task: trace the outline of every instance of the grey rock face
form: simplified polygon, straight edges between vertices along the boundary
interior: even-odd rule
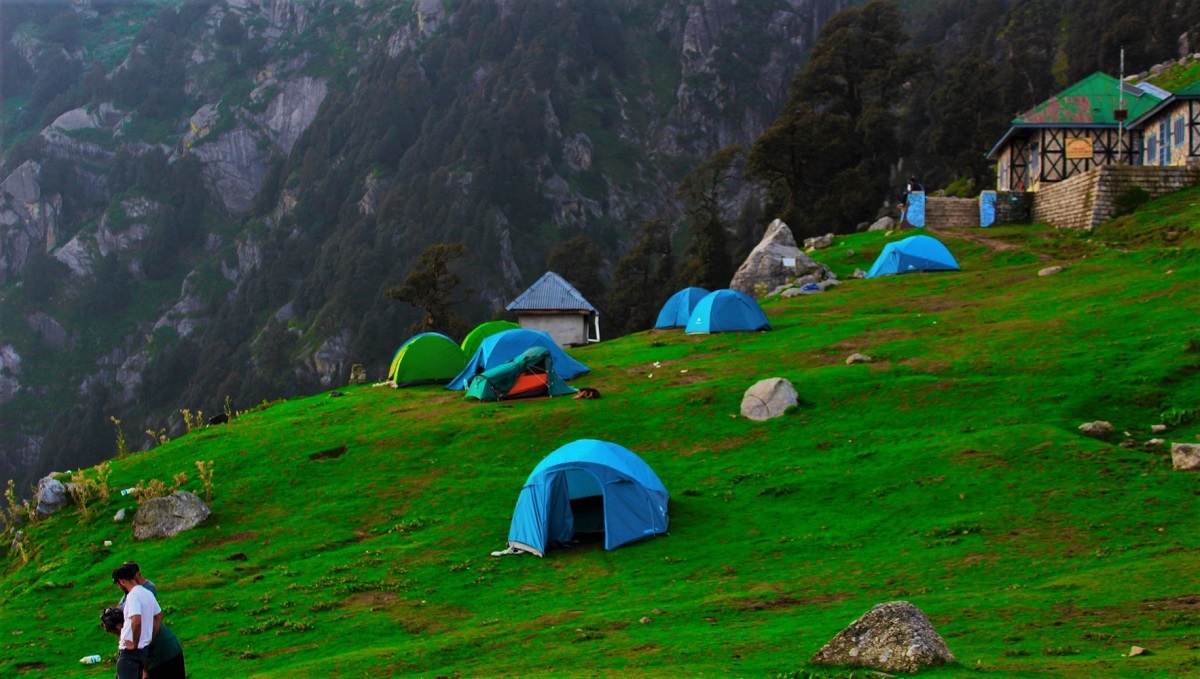
[[[38,181],[42,165],[33,161],[27,161],[18,167],[0,183],[0,285],[19,272],[31,254],[54,246],[57,237],[62,209],[62,198],[56,194],[51,196],[43,195]]]
[[[917,672],[923,668],[938,666],[956,661],[950,651],[925,614],[909,602],[899,601],[877,605],[836,636],[811,658],[810,662],[817,665],[863,667],[888,672]]]
[[[896,228],[896,220],[889,216],[885,216],[870,225],[867,230],[870,231],[889,231]]]
[[[1095,421],[1082,424],[1078,427],[1080,433],[1086,436],[1103,440],[1107,440],[1114,430],[1113,425],[1106,421]]]
[[[22,362],[20,356],[11,344],[0,346],[0,406],[14,399],[21,387],[19,380]]]
[[[798,405],[798,395],[792,384],[786,379],[777,377],[760,381],[748,389],[744,394],[741,406],[741,414],[746,417],[755,421],[764,421],[782,415],[788,407]]]
[[[73,346],[65,328],[56,320],[44,312],[38,311],[26,317],[27,324],[39,337],[43,343],[57,351],[70,350]]]
[[[138,510],[134,518],[133,531],[135,539],[141,540],[173,537],[179,533],[197,526],[208,518],[211,512],[207,505],[196,495],[187,491],[176,491],[172,495],[147,501]]]
[[[1191,471],[1200,470],[1200,444],[1173,443],[1171,451],[1173,466],[1174,470],[1184,470]]]
[[[266,174],[270,157],[268,151],[259,147],[256,135],[246,127],[242,126],[220,136],[217,140],[197,146],[192,149],[204,166],[203,175],[216,196],[230,213],[240,214],[249,211],[253,206],[254,199]]]
[[[754,296],[757,287],[761,285],[771,290],[800,277],[812,275],[818,280],[831,278],[832,274],[827,267],[818,263],[798,248],[790,228],[780,220],[776,219],[769,226],[762,240],[750,253],[734,275],[730,288]]]
[[[328,92],[326,80],[312,77],[301,77],[281,83],[279,92],[271,101],[264,115],[258,119],[269,131],[273,142],[286,154],[290,152],[295,142],[315,117]]]
[[[47,517],[66,506],[70,500],[69,490],[66,485],[49,475],[39,480],[35,497],[36,501],[36,510],[39,516]]]

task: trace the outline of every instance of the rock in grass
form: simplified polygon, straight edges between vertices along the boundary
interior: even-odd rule
[[[890,231],[896,227],[896,220],[889,216],[884,216],[869,226],[867,231]]]
[[[869,668],[889,672],[917,672],[923,668],[938,666],[956,661],[944,641],[934,629],[928,617],[913,604],[902,600],[877,605],[837,635],[809,660],[811,664],[826,666],[844,666]]]
[[[114,514],[113,518],[113,522],[123,522],[126,517],[126,509],[121,508]]]
[[[845,360],[846,365],[850,365],[858,363],[871,363],[874,359],[871,357],[861,353],[855,353],[846,358],[846,362]]]
[[[1171,450],[1173,465],[1174,470],[1182,470],[1191,471],[1200,470],[1200,444],[1173,443]]]
[[[150,500],[144,503],[138,510],[134,518],[133,532],[135,539],[142,540],[156,538],[172,537],[201,523],[209,517],[210,510],[201,499],[189,491],[177,491],[169,496]]]
[[[1151,433],[1162,433],[1166,431],[1168,425],[1162,424],[1155,424],[1150,427]]]
[[[1149,651],[1142,647],[1134,645],[1131,648],[1128,654],[1129,657],[1133,657],[1143,655],[1148,655]]]
[[[54,479],[51,474],[39,480],[35,497],[37,514],[41,517],[48,517],[65,506],[70,501],[70,492],[66,484]]]
[[[1044,277],[1054,275],[1062,271],[1064,267],[1060,266],[1051,266],[1039,270],[1037,275],[1040,277]]]
[[[783,378],[776,377],[760,381],[754,385],[745,392],[741,406],[741,414],[746,417],[755,421],[764,421],[782,415],[787,408],[798,404],[798,394],[790,382]]]
[[[1082,424],[1078,428],[1080,433],[1086,436],[1103,440],[1107,440],[1113,432],[1114,428],[1112,424],[1106,421],[1096,421]]]

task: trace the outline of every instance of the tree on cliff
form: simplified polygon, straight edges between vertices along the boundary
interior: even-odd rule
[[[605,333],[608,338],[649,329],[653,326],[659,309],[673,291],[675,285],[673,276],[674,260],[669,227],[665,221],[653,220],[643,224],[637,241],[627,254],[619,260],[614,270],[612,290],[605,306],[609,311],[605,324]]]
[[[783,114],[755,141],[747,160],[747,176],[764,182],[768,188],[767,213],[781,217],[801,235],[832,227],[845,229],[871,217],[888,192],[890,171],[901,155],[897,110],[904,84],[920,64],[917,54],[900,50],[906,41],[900,9],[892,1],[874,0],[864,7],[844,10],[823,26],[807,67],[794,81]]]
[[[742,147],[731,145],[718,150],[708,161],[701,164],[681,181],[678,192],[689,219],[689,233],[691,241],[679,274],[681,284],[715,289],[728,287],[733,274],[722,204],[727,199],[728,185],[740,175],[738,164],[742,155]]]
[[[462,291],[463,298],[455,298],[456,290],[462,282],[461,276],[450,269],[451,262],[467,257],[467,250],[463,242],[449,244],[439,243],[428,247],[419,257],[402,285],[389,288],[385,291],[385,297],[405,302],[423,311],[426,315],[411,328],[412,332],[438,331],[454,337],[462,337],[469,329],[468,323],[455,313],[454,307],[465,300],[472,290],[468,288]]]

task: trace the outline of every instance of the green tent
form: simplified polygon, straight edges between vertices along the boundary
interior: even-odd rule
[[[491,336],[507,330],[520,328],[519,325],[510,321],[499,320],[486,322],[481,324],[468,333],[461,343],[462,354],[469,359],[474,356],[483,340]]]
[[[482,401],[502,400],[540,396],[558,396],[576,393],[575,389],[567,385],[553,370],[551,352],[543,346],[533,346],[510,361],[499,365],[473,377],[469,383],[465,397],[473,397]]]
[[[466,360],[459,346],[450,338],[439,333],[428,332],[416,335],[404,343],[396,352],[389,368],[388,379],[398,386],[409,386],[417,384],[440,383],[450,382],[464,367]]]

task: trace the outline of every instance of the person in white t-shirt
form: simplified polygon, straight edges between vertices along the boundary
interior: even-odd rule
[[[161,621],[162,612],[153,593],[137,583],[138,568],[134,565],[126,564],[113,571],[113,581],[125,594],[123,611],[124,621],[120,636],[117,666],[117,679],[140,679],[146,666],[148,654],[147,648],[152,640],[156,623]]]

